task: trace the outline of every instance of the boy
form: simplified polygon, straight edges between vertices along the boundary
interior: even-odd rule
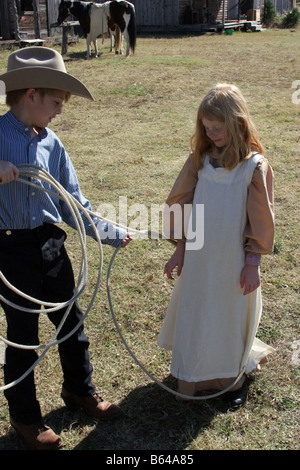
[[[71,264],[64,246],[66,235],[56,224],[63,221],[75,228],[74,222],[65,203],[45,192],[15,181],[18,176],[18,164],[37,165],[44,168],[86,208],[91,209],[90,203],[82,195],[74,169],[68,155],[59,139],[47,126],[56,115],[61,113],[63,104],[72,94],[93,100],[92,96],[81,82],[67,73],[61,54],[52,49],[43,47],[29,47],[13,52],[8,58],[7,73],[0,76],[6,87],[6,102],[11,108],[6,114],[0,117],[0,269],[11,284],[29,296],[51,302],[61,302],[72,298],[74,291],[74,280]],[[81,407],[96,419],[105,419],[117,416],[121,409],[99,397],[91,381],[92,367],[90,363],[88,349],[89,344],[82,325],[69,339],[59,344],[59,352],[64,378],[61,396],[68,407]],[[62,447],[61,439],[48,427],[43,424],[40,407],[36,395],[33,371],[19,383],[4,390],[8,401],[11,423],[33,449],[56,449]],[[1,302],[7,321],[7,339],[13,343],[33,345],[38,345],[38,315],[17,310],[5,302]],[[30,368],[38,357],[34,349],[27,350],[9,346],[6,348],[5,383],[10,384]],[[132,240],[129,234],[94,217],[94,222],[104,243],[124,247]],[[76,326],[82,317],[82,312],[75,302],[58,337],[63,337]],[[0,293],[4,299],[27,308],[37,308],[35,304],[14,293],[1,282]],[[60,323],[65,309],[48,314],[49,319],[57,327]],[[86,234],[95,237],[92,227],[88,221],[84,220]],[[107,233],[114,235],[108,239]]]

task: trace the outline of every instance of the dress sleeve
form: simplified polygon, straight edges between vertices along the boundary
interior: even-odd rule
[[[273,170],[265,158],[258,163],[253,175],[252,180],[248,189],[247,210],[247,221],[244,233],[244,246],[245,252],[262,255],[271,253],[273,251],[274,239],[274,183]]]
[[[194,166],[191,155],[190,155],[181,170],[165,203],[164,218],[164,234],[172,239],[181,240],[185,240],[184,229],[187,218],[193,201],[195,188],[198,180],[198,173]]]

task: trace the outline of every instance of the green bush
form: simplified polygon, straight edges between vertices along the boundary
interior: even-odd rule
[[[282,27],[285,28],[291,28],[295,26],[299,23],[300,19],[300,14],[297,8],[294,8],[290,11],[283,17],[282,22]]]

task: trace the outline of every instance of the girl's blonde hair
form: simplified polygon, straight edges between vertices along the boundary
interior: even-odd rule
[[[199,107],[197,116],[196,129],[190,143],[195,166],[199,171],[203,166],[203,159],[207,154],[211,154],[214,148],[214,144],[208,137],[202,122],[203,118],[210,120],[218,121],[225,123],[229,139],[229,144],[223,150],[220,157],[221,166],[229,170],[233,169],[239,162],[247,158],[252,154],[253,149],[263,155],[263,147],[258,138],[256,129],[250,116],[246,102],[241,92],[237,86],[226,84],[218,84],[210,90],[204,98]]]

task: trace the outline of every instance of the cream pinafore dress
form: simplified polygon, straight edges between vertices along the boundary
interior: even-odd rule
[[[238,164],[232,171],[221,168],[215,168],[210,164],[209,157],[205,157],[203,169],[199,171],[197,184],[195,189],[192,212],[190,218],[195,215],[196,204],[204,204],[204,243],[201,249],[193,250],[190,243],[190,249],[185,251],[184,265],[181,276],[176,280],[164,322],[158,338],[159,346],[172,350],[171,372],[173,376],[188,382],[197,382],[236,377],[244,366],[246,373],[255,370],[258,363],[273,349],[255,338],[262,310],[261,291],[260,287],[249,295],[244,295],[240,285],[240,276],[244,263],[243,234],[246,222],[247,191],[257,164],[262,157],[257,154]]]

